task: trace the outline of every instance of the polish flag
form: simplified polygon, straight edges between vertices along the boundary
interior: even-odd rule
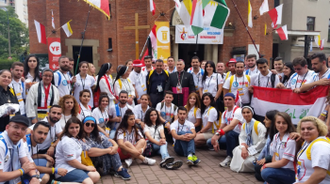
[[[282,16],[282,14],[283,4],[280,5],[273,9],[269,11],[268,10],[268,14],[269,14],[272,21],[272,26],[273,28],[277,28],[277,25],[281,24]]]
[[[322,39],[320,45],[320,50],[323,50],[324,49],[324,45],[325,39]]]
[[[155,4],[153,0],[149,0],[150,4],[150,11],[151,11],[154,16],[155,14]]]
[[[34,20],[35,25],[38,39],[38,42],[41,43],[47,44],[46,37],[45,26],[39,23],[38,21]]]
[[[287,25],[282,26],[281,28],[279,28],[276,30],[281,40],[288,40],[288,36]]]
[[[269,7],[268,0],[264,0],[262,4],[259,9],[260,15],[262,15],[267,12],[269,11]]]

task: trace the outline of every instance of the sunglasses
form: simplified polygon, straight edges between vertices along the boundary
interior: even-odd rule
[[[90,127],[88,126],[94,127],[94,124],[96,123],[85,123],[86,127]]]

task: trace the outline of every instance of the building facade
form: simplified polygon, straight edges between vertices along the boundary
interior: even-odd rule
[[[18,19],[28,27],[28,15],[27,0],[0,0],[0,7],[3,7],[10,6],[14,8],[15,12],[18,16]]]
[[[95,9],[91,8],[86,31],[81,60],[86,60],[93,63],[97,68],[108,61],[115,65],[124,64],[127,59],[135,59],[135,31],[125,29],[126,26],[135,26],[135,14],[138,13],[138,25],[150,25],[150,29],[140,29],[138,37],[139,47],[141,51],[155,21],[169,21],[170,25],[171,45],[171,54],[176,59],[183,58],[189,66],[191,57],[196,54],[202,59],[226,62],[235,55],[247,54],[256,52],[248,35],[231,0],[227,0],[227,4],[231,12],[224,30],[224,42],[220,45],[198,45],[198,52],[196,52],[197,45],[181,44],[175,44],[174,38],[175,32],[175,25],[180,24],[180,20],[175,10],[173,0],[154,0],[156,7],[156,14],[153,16],[149,9],[149,1],[145,0],[109,0],[109,4],[111,15],[111,19],[107,20],[105,16]],[[80,48],[82,35],[85,25],[89,9],[89,6],[83,1],[40,0],[28,0],[30,45],[30,52],[38,54],[48,54],[47,45],[38,43],[36,31],[33,21],[36,20],[45,26],[47,36],[52,37],[57,37],[61,39],[62,54],[76,59]],[[271,30],[266,36],[264,26],[266,22],[269,28],[271,20],[267,14],[259,16],[259,8],[263,0],[251,0],[253,12],[253,28],[249,28],[251,35],[262,55],[268,59],[272,57],[273,35]],[[235,0],[239,11],[242,15],[244,21],[247,25],[248,5],[248,1],[244,0]],[[70,23],[74,34],[68,38],[62,30],[57,28],[71,20]],[[56,29],[53,30],[51,23],[51,11],[53,9]],[[274,0],[269,0],[270,8],[273,8]]]

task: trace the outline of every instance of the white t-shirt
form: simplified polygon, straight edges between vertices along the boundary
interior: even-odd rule
[[[228,110],[227,110],[222,114],[221,118],[221,122],[227,125],[229,125],[232,120],[234,119],[239,120],[239,122],[235,127],[233,130],[234,132],[239,133],[241,132],[241,127],[242,125],[245,121],[242,115],[241,110],[242,109],[237,106],[234,106],[232,110],[228,112]]]
[[[273,74],[269,71],[267,75],[265,76],[260,73],[258,74],[254,74],[256,75],[251,76],[251,86],[257,86],[261,87],[272,88],[271,75]],[[279,78],[278,75],[275,75],[274,88],[275,88],[280,81],[279,82]]]
[[[308,180],[310,177],[314,172],[314,167],[319,167],[325,169],[326,169],[328,173],[330,171],[330,144],[326,142],[322,141],[315,140],[312,142],[317,141],[311,146],[313,147],[309,150],[309,148],[305,148],[310,145],[306,143],[305,143],[301,149],[297,154],[297,167],[298,177],[296,178],[296,182],[302,183]],[[328,174],[327,174],[325,178],[320,184],[329,184],[330,182],[330,175]],[[307,151],[311,151],[310,152],[310,159],[308,159],[307,155]],[[327,139],[324,137],[320,137],[317,139]]]
[[[286,165],[281,168],[286,168],[290,169],[294,171],[294,167],[293,163],[295,159],[296,147],[296,141],[291,139],[290,140],[290,135],[291,134],[287,133],[283,136],[282,140],[280,140],[280,136],[279,133],[275,134],[273,140],[270,145],[270,152],[275,154],[275,160],[278,161],[282,159],[283,158],[291,161]]]
[[[196,91],[200,88],[198,87],[199,83],[200,78],[201,80],[202,74],[204,74],[204,70],[201,68],[199,68],[199,72],[196,74],[195,72],[194,74],[193,67],[189,67],[191,68],[187,69],[187,72],[191,73],[193,77],[195,88]]]
[[[146,77],[145,73],[141,71],[142,72],[138,73],[133,70],[130,74],[129,76],[130,82],[131,80],[132,85],[135,85],[135,88],[138,94],[138,101],[142,95],[147,93]]]
[[[0,140],[0,170],[2,170],[2,172],[11,172],[12,164],[11,151],[9,150],[13,149],[13,145],[8,136],[7,132],[6,131],[0,134],[1,135],[2,135],[6,143],[6,145],[4,144],[2,140]],[[28,156],[26,150],[26,145],[23,141],[22,139],[15,145],[21,145],[19,146],[18,147],[18,157],[21,158],[26,157]],[[16,181],[21,181],[19,177],[14,180]],[[6,182],[0,182],[0,184],[4,184]],[[7,148],[7,155],[6,152],[6,146]],[[19,162],[19,160],[16,161]]]
[[[250,68],[245,71],[245,74],[248,75],[252,76],[253,75],[258,74],[261,72],[257,69],[256,65],[255,68],[253,70]]]
[[[196,116],[194,112],[195,112],[195,107],[193,107],[189,110],[188,115],[186,119],[191,122],[195,124],[197,121],[197,119],[201,119],[201,109],[199,108],[197,108],[196,112]]]
[[[63,113],[61,117],[61,119],[55,124],[59,124],[60,125],[62,130],[63,130],[66,124],[66,122],[73,116],[71,114],[67,116],[66,117]],[[81,114],[77,114],[77,118],[81,121],[83,120],[81,116],[79,115]]]
[[[60,97],[63,97],[65,95],[70,95],[71,87],[71,75],[70,77],[69,72],[65,73],[63,73],[58,70],[54,74],[54,83],[56,87],[57,87],[60,94]]]
[[[213,125],[214,130],[217,130],[217,126],[214,124],[218,123],[218,116],[217,111],[214,107],[210,106],[211,107],[206,108],[204,113],[202,115],[202,124],[204,128],[208,123],[208,122],[212,122],[212,125],[209,129],[205,131],[212,131],[212,127]]]
[[[248,89],[248,88],[250,85],[250,83],[245,74],[241,77],[237,77],[236,75],[232,76],[234,77],[233,81],[230,87],[230,78],[227,80],[225,82],[223,86],[224,90],[225,89],[231,90],[229,92],[234,94],[236,96],[238,90],[239,94],[239,95],[243,104],[250,103],[250,95]]]
[[[159,125],[155,131],[155,125],[153,125],[150,127],[146,125],[145,126],[143,131],[145,135],[146,132],[149,132],[149,135],[156,140],[160,140],[160,131],[164,129],[163,126],[164,125]]]
[[[172,118],[177,115],[177,109],[173,103],[171,103],[171,107],[167,107],[165,103],[166,102],[163,102],[164,104],[162,109],[161,106],[162,102],[161,102],[157,104],[156,109],[156,110],[161,113],[159,114],[163,117],[162,118],[169,122],[172,122]]]
[[[177,132],[175,133],[182,132],[187,132],[192,130],[196,128],[195,127],[193,123],[187,120],[183,123],[185,124],[181,124],[177,121],[179,120],[174,121],[170,126],[170,129],[171,131],[174,130]]]
[[[288,83],[287,88],[292,89],[292,90],[296,88],[300,88],[303,84],[308,83],[312,83],[314,80],[315,73],[312,71],[308,70],[308,72],[303,75],[299,75],[296,73],[293,74],[290,78],[290,83]]]
[[[136,144],[139,139],[141,139],[143,138],[143,136],[139,129],[138,131],[138,135],[136,136],[135,132],[135,131],[134,127],[131,132],[130,134],[127,130],[125,132],[121,129],[118,130],[117,139],[117,140],[121,140],[120,139],[124,141],[124,142],[128,141],[134,145]],[[135,138],[137,137],[138,139],[138,140]]]
[[[105,127],[107,122],[109,121],[109,116],[107,111],[109,110],[105,109],[102,113],[101,110],[98,108],[100,107],[98,107],[94,109],[92,113],[92,116],[96,119],[96,123],[101,127]]]
[[[51,143],[56,141],[57,140],[57,136],[55,136],[61,133],[62,133],[62,129],[60,124],[57,121],[54,126],[50,126],[50,129],[47,136],[45,140],[42,144],[38,144],[38,148],[39,150],[43,150],[48,149],[51,145]],[[28,128],[32,130],[33,130],[33,129],[35,125],[35,124],[32,125]],[[45,120],[47,123],[48,121],[47,119],[42,120],[44,121]]]
[[[55,166],[56,168],[60,168],[67,169],[68,173],[77,168],[72,167],[70,164],[69,164],[66,162],[77,159],[81,164],[81,154],[83,150],[80,142],[75,138],[70,138],[66,136],[63,136],[61,140],[62,141],[59,141],[56,147],[55,162]],[[55,177],[58,178],[61,176],[57,174],[56,173]]]
[[[203,90],[203,94],[207,92],[211,93],[214,98],[216,94],[218,90],[218,89],[217,85],[222,84],[223,84],[223,80],[221,75],[217,73],[213,73],[210,77],[208,76],[206,76],[206,78],[204,82],[202,80],[202,76],[200,77],[199,84],[199,88],[202,88]]]
[[[13,88],[14,91],[18,100],[20,107],[20,112],[23,116],[24,115],[26,114],[25,107],[24,99],[26,98],[25,91],[26,87],[25,89],[25,83],[21,81],[21,80],[20,78],[18,82],[17,82],[14,80],[12,80],[9,86],[12,88]]]
[[[326,69],[328,70],[321,76],[321,79],[326,78],[330,79],[328,78],[330,75],[330,69]],[[319,73],[315,73],[315,75],[313,81],[317,81],[320,80]]]
[[[79,92],[83,90],[83,89],[87,89],[89,90],[91,94],[91,98],[88,104],[89,105],[93,107],[93,93],[91,89],[95,84],[95,78],[87,74],[87,75],[83,80],[80,75],[81,74],[77,74],[76,77],[76,82],[74,84],[74,96],[78,103],[80,103],[79,96]]]
[[[151,107],[147,106],[147,109],[143,112],[141,105],[142,104],[140,104],[136,105],[133,109],[133,112],[135,116],[135,119],[139,119],[143,122],[144,122],[145,116],[146,111]]]
[[[86,117],[88,116],[92,116],[92,109],[90,105],[89,107],[89,104],[87,109],[84,105],[83,106],[80,102],[79,106],[80,104],[80,109],[79,113],[82,120]]]

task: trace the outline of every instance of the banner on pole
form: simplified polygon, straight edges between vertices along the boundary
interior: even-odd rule
[[[167,62],[167,58],[171,55],[170,48],[170,35],[169,22],[165,21],[156,21],[155,24],[157,26],[156,30],[157,44],[157,59],[162,59],[166,64]]]
[[[276,110],[288,113],[291,117],[293,124],[298,124],[299,120],[306,116],[313,116],[318,117],[324,109],[326,104],[326,99],[328,94],[329,86],[318,86],[309,91],[305,93],[293,93],[292,90],[286,89],[280,89],[268,88],[253,86],[254,91],[252,100],[251,101],[251,105],[254,109],[256,114],[260,116],[265,116],[266,112],[272,110]]]
[[[204,30],[198,34],[198,40],[197,44],[223,44],[223,33],[224,33],[223,29],[220,29],[212,27],[204,27]],[[191,26],[177,25],[176,24],[175,33],[175,43],[183,44],[181,43],[190,44],[196,44],[196,38],[197,38],[194,34],[191,29]]]
[[[58,60],[61,55],[61,42],[60,38],[48,38],[48,52],[49,68],[53,70],[59,69]]]

